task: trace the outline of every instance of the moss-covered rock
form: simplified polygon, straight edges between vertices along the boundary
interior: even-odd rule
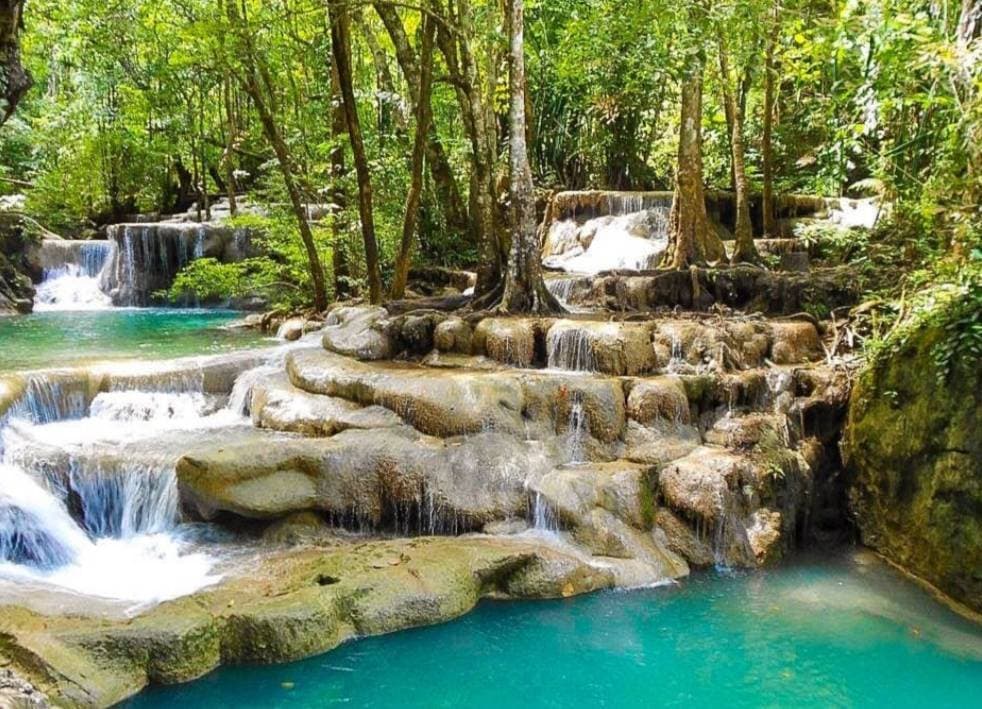
[[[982,384],[979,366],[962,363],[941,381],[933,358],[936,346],[948,335],[939,327],[923,327],[908,334],[904,344],[874,360],[853,390],[842,448],[851,474],[850,504],[863,542],[975,609],[982,612]]]

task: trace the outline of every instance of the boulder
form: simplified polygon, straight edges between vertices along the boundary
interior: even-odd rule
[[[665,421],[681,426],[690,424],[689,400],[683,383],[678,377],[662,376],[654,378],[641,380],[633,385],[628,396],[627,407],[628,416],[633,420],[644,425],[649,425],[659,421]]]
[[[516,380],[482,372],[432,370],[409,365],[369,365],[328,353],[315,351],[298,351],[287,356],[287,371],[294,386],[310,393],[343,398],[364,405],[380,405],[401,416],[405,421],[424,433],[444,437],[488,430],[525,432],[521,416],[523,398],[521,384]]]
[[[371,361],[389,359],[395,355],[395,346],[390,335],[386,331],[388,313],[384,308],[371,306],[340,307],[332,311],[323,330],[322,344],[326,350],[365,361]]]
[[[863,542],[976,611],[982,611],[982,404],[982,378],[977,360],[954,363],[950,372],[939,371],[935,354],[951,335],[938,326],[921,326],[904,333],[904,339],[872,361],[858,381],[852,393],[842,447],[850,475],[849,503]]]
[[[548,364],[550,368],[577,371],[593,371],[618,376],[636,376],[650,372],[656,367],[657,361],[651,340],[652,327],[645,323],[580,321],[561,320],[556,322],[549,328],[546,338]]]
[[[225,511],[253,519],[275,519],[300,511],[319,510],[349,527],[416,533],[456,533],[478,529],[488,522],[524,515],[527,505],[526,480],[540,477],[555,465],[557,453],[538,444],[491,432],[447,441],[421,436],[409,429],[387,429],[371,431],[349,430],[328,439],[295,439],[259,434],[248,440],[218,445],[181,458],[176,467],[181,496],[206,519]]]
[[[253,386],[250,409],[253,423],[258,427],[276,431],[296,433],[311,436],[331,436],[338,432],[352,428],[366,429],[399,426],[402,422],[400,417],[381,406],[363,406],[341,398],[308,393],[293,386],[284,372],[265,379]]]
[[[485,318],[476,326],[473,336],[473,345],[475,354],[482,354],[501,363],[521,368],[531,367],[536,360],[536,336],[538,324],[535,320],[512,318]]]
[[[773,341],[771,353],[771,360],[776,364],[798,364],[814,360],[820,357],[822,352],[820,339],[817,331],[813,323],[802,321],[772,322]]]
[[[434,334],[434,346],[440,353],[450,353],[470,355],[472,351],[473,330],[467,322],[458,317],[451,317],[437,325]]]

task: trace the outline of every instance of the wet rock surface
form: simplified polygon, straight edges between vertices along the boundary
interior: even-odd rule
[[[851,477],[849,489],[850,505],[863,542],[978,612],[982,610],[982,435],[982,380],[977,372],[961,366],[939,380],[933,355],[936,345],[948,336],[941,328],[922,328],[912,333],[902,347],[880,358],[858,381],[851,398],[843,448]]]
[[[563,597],[605,588],[646,586],[684,577],[691,568],[713,564],[754,568],[778,561],[809,536],[813,509],[842,471],[835,448],[848,400],[848,372],[826,361],[824,324],[798,312],[846,280],[838,273],[787,274],[742,267],[678,272],[608,273],[570,288],[568,299],[593,308],[556,318],[520,318],[448,311],[433,298],[375,307],[349,304],[327,312],[322,330],[279,314],[281,338],[296,344],[273,357],[245,355],[148,371],[98,367],[50,376],[67,404],[51,420],[83,416],[103,393],[164,389],[201,395],[200,417],[226,405],[233,421],[201,432],[183,430],[155,432],[155,456],[147,456],[144,439],[107,449],[38,443],[23,454],[34,473],[81,465],[115,481],[133,464],[174,475],[175,513],[184,522],[206,522],[230,535],[235,558],[222,565],[223,579],[207,589],[121,617],[118,613],[25,604],[0,609],[0,657],[59,703],[106,706],[153,684],[192,680],[221,664],[283,662],[325,652],[348,638],[448,620],[466,612],[480,599]],[[28,376],[0,380],[0,417],[20,405],[34,384]],[[434,298],[465,283],[458,275],[441,274]],[[80,480],[54,476],[72,497]]]

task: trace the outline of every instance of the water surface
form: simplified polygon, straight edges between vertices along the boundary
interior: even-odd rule
[[[975,707],[982,693],[982,629],[953,614],[886,566],[865,555],[806,559],[763,573],[700,574],[675,587],[633,592],[612,592],[562,601],[482,604],[474,613],[449,624],[352,642],[327,655],[285,666],[222,669],[191,685],[148,690],[128,703],[128,707],[415,707],[594,707],[710,706],[723,707]]]
[[[256,331],[224,328],[242,314],[233,311],[192,309],[140,309],[114,308],[101,310],[40,312],[29,315],[0,318],[0,372],[72,365],[96,360],[137,358],[141,359],[170,358],[188,355],[211,354],[252,346],[264,339]]]

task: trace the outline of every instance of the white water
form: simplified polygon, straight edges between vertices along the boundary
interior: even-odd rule
[[[36,289],[35,302],[35,311],[95,310],[105,309],[112,306],[111,298],[106,291],[107,275],[111,269],[115,251],[114,245],[107,241],[74,242],[48,240],[41,247],[41,257],[44,268],[43,279]]]
[[[87,406],[66,383],[38,375],[0,432],[0,577],[20,583],[41,584],[88,596],[127,601],[139,606],[188,594],[219,580],[213,571],[217,559],[197,549],[180,527],[174,451],[158,450],[158,440],[169,431],[187,431],[188,440],[201,430],[248,424],[241,416],[223,408],[214,411],[213,403],[199,391],[114,391],[97,394]]]
[[[589,332],[584,328],[571,327],[567,328],[553,326],[549,332],[547,338],[547,360],[549,369],[582,372],[591,372],[596,371],[598,367],[592,341]]]
[[[661,207],[620,214],[591,218],[581,225],[574,219],[558,221],[551,225],[547,242],[552,250],[544,257],[544,265],[567,272],[593,275],[608,270],[643,270],[654,268],[667,247],[667,211]]]

